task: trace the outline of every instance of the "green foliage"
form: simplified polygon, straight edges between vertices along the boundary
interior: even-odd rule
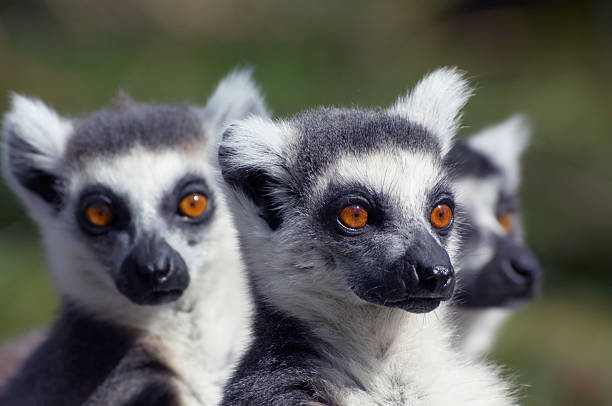
[[[217,81],[235,65],[252,65],[274,111],[283,117],[317,104],[385,106],[428,71],[442,65],[456,65],[468,71],[478,90],[465,111],[463,136],[519,111],[528,114],[535,127],[534,142],[524,162],[523,202],[528,239],[547,270],[544,299],[522,311],[504,330],[496,355],[518,375],[519,382],[531,384],[524,392],[525,405],[581,405],[612,404],[612,395],[608,384],[612,379],[612,327],[608,313],[612,303],[612,216],[606,216],[612,200],[612,139],[610,131],[612,53],[609,46],[612,35],[609,10],[604,2],[561,2],[554,9],[551,2],[503,2],[510,7],[490,8],[480,6],[495,2],[463,1],[442,2],[344,1],[285,2],[280,0],[199,2],[158,0],[125,2],[118,8],[91,0],[4,2],[0,7],[0,95],[11,90],[39,97],[65,115],[76,115],[105,106],[121,87],[141,101],[204,103]],[[57,305],[34,228],[6,187],[0,189],[0,339],[49,321]],[[0,96],[1,111],[7,108],[8,98]]]

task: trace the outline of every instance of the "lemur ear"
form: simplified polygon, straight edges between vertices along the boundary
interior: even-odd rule
[[[3,173],[9,184],[26,204],[44,204],[58,209],[62,203],[62,181],[59,168],[67,140],[72,130],[72,125],[68,120],[64,119],[39,100],[27,98],[13,93],[11,110],[4,117],[2,133],[3,165]]]
[[[472,91],[467,81],[464,77],[464,73],[455,68],[441,68],[423,77],[407,95],[399,97],[397,101],[388,109],[389,113],[399,115],[413,122],[421,125],[431,132],[437,137],[443,157],[451,149],[453,138],[456,134],[461,118],[461,110],[472,95]]]
[[[269,117],[269,113],[265,103],[264,97],[259,88],[252,79],[252,69],[238,69],[233,71],[221,80],[213,94],[208,101],[202,112],[205,124],[213,131],[215,135],[220,134],[225,127],[233,122],[247,117],[252,115],[257,116]]]
[[[233,124],[227,128],[223,135],[219,150],[219,163],[223,179],[238,200],[242,202],[242,206],[252,208],[255,216],[262,218],[270,229],[275,230],[280,226],[282,221],[279,211],[282,200],[281,185],[286,184],[287,176],[285,161],[283,157],[283,148],[287,134],[291,130],[288,126],[274,123],[269,119],[261,117],[251,117]]]
[[[505,177],[510,190],[516,190],[520,182],[520,157],[526,149],[529,143],[532,130],[527,118],[523,115],[517,114],[494,126],[489,127],[470,137],[467,142],[470,147],[486,156],[497,166],[501,169]]]

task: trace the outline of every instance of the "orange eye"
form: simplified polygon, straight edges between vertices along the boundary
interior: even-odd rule
[[[346,207],[339,213],[338,218],[341,223],[345,226],[352,229],[359,229],[364,227],[367,223],[368,218],[368,214],[365,209],[358,205],[352,205]]]
[[[92,224],[99,227],[105,227],[109,225],[113,220],[115,216],[110,205],[102,202],[98,202],[92,204],[86,208],[85,213],[87,220]]]
[[[498,221],[499,223],[505,231],[509,233],[513,230],[514,224],[514,217],[512,213],[508,211],[509,212],[505,212],[498,216]]]
[[[180,201],[179,206],[180,213],[188,217],[193,218],[199,217],[201,215],[206,211],[208,201],[207,197],[200,193],[191,193],[186,196]]]
[[[433,227],[438,229],[442,229],[448,226],[451,222],[453,218],[453,214],[452,210],[449,205],[443,204],[438,204],[432,211],[430,215],[430,221]]]

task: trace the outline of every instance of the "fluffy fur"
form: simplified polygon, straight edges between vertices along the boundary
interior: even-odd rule
[[[380,289],[375,283],[367,291],[359,290],[370,277],[375,279],[402,261],[407,252],[422,254],[431,247],[453,258],[458,244],[456,231],[436,232],[429,222],[429,212],[441,198],[452,200],[453,192],[444,169],[443,157],[451,146],[460,109],[470,92],[466,82],[453,69],[443,69],[424,78],[413,91],[385,111],[334,109],[316,109],[283,122],[254,118],[236,123],[225,132],[218,158],[228,191],[230,207],[236,221],[255,304],[254,339],[225,391],[223,405],[496,405],[512,405],[507,385],[498,379],[495,369],[471,362],[450,348],[450,329],[445,324],[446,304],[433,313],[418,315],[403,310],[400,305],[374,303],[370,292]],[[359,201],[371,206],[367,232],[350,236],[338,233],[337,213],[344,205]]]
[[[53,277],[62,299],[61,316],[44,342],[0,396],[0,404],[38,405],[43,404],[77,405],[120,404],[210,405],[218,403],[222,386],[248,339],[250,302],[235,241],[234,231],[222,196],[215,187],[215,169],[202,157],[217,153],[217,140],[226,120],[234,120],[254,114],[267,114],[260,93],[252,82],[248,71],[236,71],[223,80],[204,108],[155,106],[134,103],[124,96],[110,108],[79,119],[69,120],[61,117],[39,101],[15,95],[11,111],[5,116],[3,133],[4,175],[39,226]],[[178,300],[154,306],[143,306],[134,303],[118,291],[115,282],[122,263],[139,240],[152,237],[164,241],[184,260],[191,281]],[[79,224],[79,196],[93,184],[111,191],[129,214],[129,225],[124,231],[102,236],[87,235]],[[204,222],[189,224],[177,215],[177,200],[183,183],[194,178],[208,198],[208,216]]]
[[[446,159],[453,169],[458,192],[458,198],[464,208],[469,227],[464,230],[465,237],[458,263],[462,270],[454,315],[459,330],[456,341],[459,348],[472,357],[482,356],[491,348],[498,329],[511,313],[511,309],[538,294],[540,282],[540,270],[535,257],[526,247],[523,238],[518,200],[518,189],[520,182],[520,158],[527,146],[531,130],[525,118],[517,114],[503,122],[487,128],[456,145]],[[514,227],[510,230],[504,230],[499,219],[504,212],[514,217]]]

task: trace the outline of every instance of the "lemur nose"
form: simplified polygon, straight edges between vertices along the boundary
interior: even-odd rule
[[[452,266],[438,265],[432,266],[417,266],[417,273],[421,282],[421,284],[430,294],[442,297],[446,297],[452,294],[454,286],[455,275]]]
[[[141,265],[138,270],[141,275],[145,278],[153,282],[160,284],[164,283],[168,278],[173,270],[168,257],[162,256],[156,260]]]

